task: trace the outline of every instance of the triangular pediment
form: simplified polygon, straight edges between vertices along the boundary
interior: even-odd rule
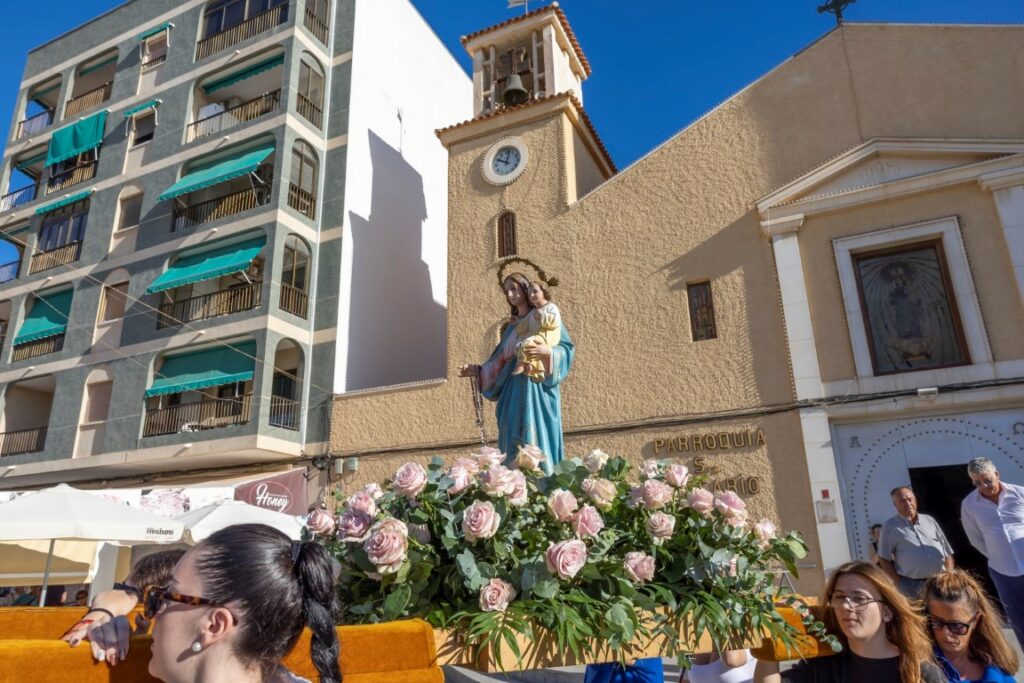
[[[889,184],[977,164],[1012,155],[1024,153],[1024,142],[1011,141],[874,139],[842,154],[766,196],[757,203],[758,210],[763,213],[776,207],[806,203],[825,198]]]

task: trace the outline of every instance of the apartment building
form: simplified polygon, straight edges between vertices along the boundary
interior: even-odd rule
[[[341,391],[445,376],[445,227],[447,212],[447,155],[433,130],[469,115],[471,81],[407,0],[131,0],[30,52],[2,162],[0,230],[20,256],[0,268],[0,488],[9,490],[63,482],[120,487],[234,476],[250,471],[285,469],[298,458],[325,452],[332,395]],[[381,347],[397,361],[378,363]]]

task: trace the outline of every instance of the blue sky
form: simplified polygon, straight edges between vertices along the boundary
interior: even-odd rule
[[[703,2],[696,0],[649,0],[645,2],[614,2],[610,0],[560,0],[592,66],[594,75],[584,84],[585,106],[618,166],[625,167],[721,101],[834,27],[833,17],[815,12],[820,0],[735,0],[728,2]],[[114,0],[50,0],[44,5],[23,4],[24,9],[0,24],[0,54],[6,67],[0,73],[0,121],[7,132],[28,50],[121,3]],[[1023,0],[857,0],[846,11],[848,21],[1003,23],[1024,23]],[[523,12],[506,9],[506,0],[411,0],[468,71],[470,61],[460,46],[458,37]],[[529,3],[532,9],[545,3]]]

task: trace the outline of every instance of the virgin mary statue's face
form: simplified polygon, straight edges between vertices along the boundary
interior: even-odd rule
[[[523,292],[521,287],[513,278],[509,277],[504,282],[504,289],[508,301],[510,305],[518,308],[520,306],[525,302],[525,293]]]

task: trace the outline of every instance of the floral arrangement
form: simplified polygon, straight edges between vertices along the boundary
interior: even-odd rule
[[[383,488],[374,483],[350,495],[336,520],[323,510],[307,526],[325,541],[343,565],[339,587],[344,623],[371,623],[413,617],[465,634],[469,644],[497,645],[503,642],[520,658],[517,633],[533,639],[546,632],[563,652],[572,652],[578,660],[594,656],[599,646],[626,656],[633,642],[662,637],[664,655],[679,657],[707,632],[717,648],[768,636],[792,644],[795,632],[773,608],[778,599],[774,569],[784,567],[796,574],[795,562],[806,554],[806,546],[796,533],[781,535],[769,519],[751,523],[744,501],[732,491],[714,494],[680,462],[647,460],[636,476],[627,460],[598,451],[560,463],[549,476],[542,472],[545,455],[531,445],[520,448],[512,467],[504,466],[505,455],[488,446],[447,466],[437,457],[426,467],[416,463],[403,464]],[[824,638],[824,628],[798,603],[809,632]]]

